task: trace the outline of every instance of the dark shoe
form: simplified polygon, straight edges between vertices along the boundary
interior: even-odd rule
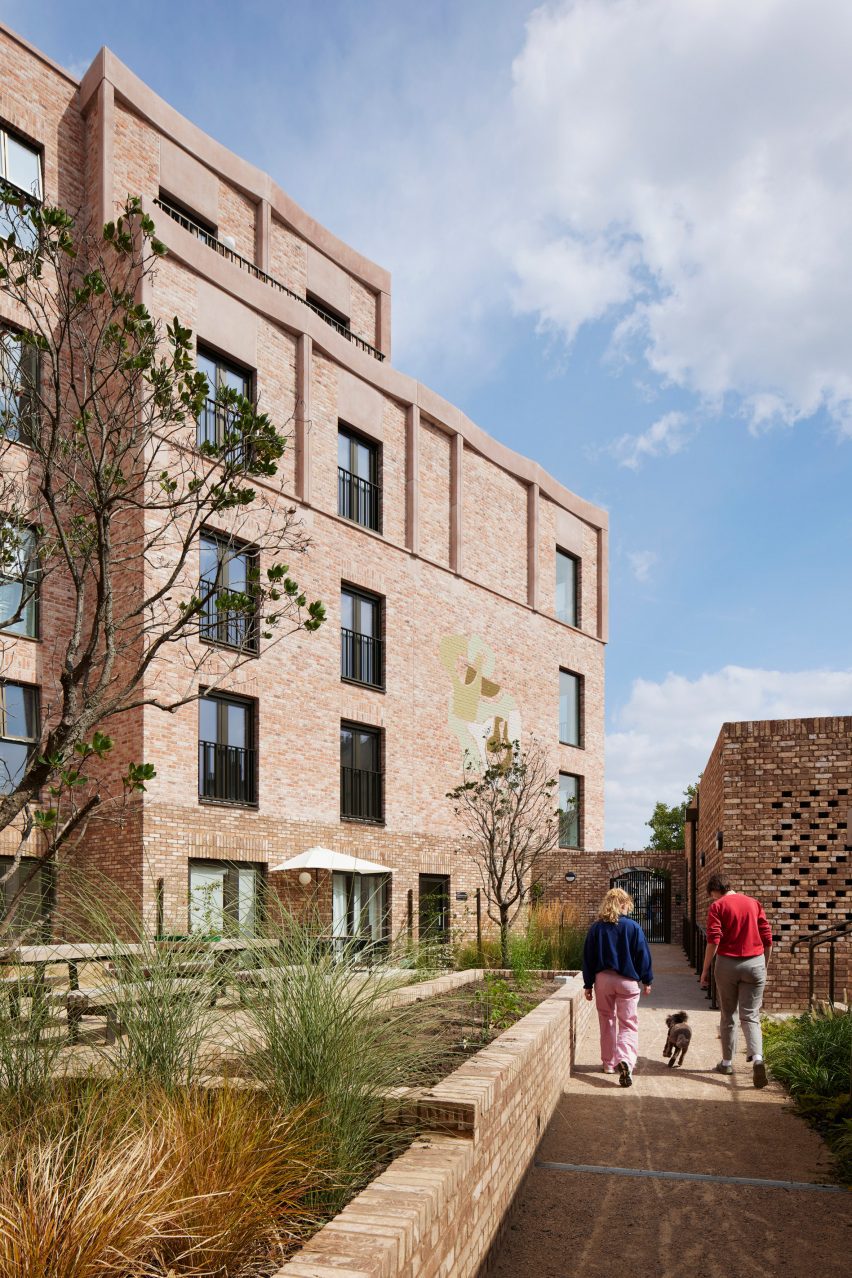
[[[753,1083],[754,1087],[759,1089],[764,1087],[768,1084],[768,1080],[766,1068],[763,1060],[753,1063]]]
[[[731,1065],[724,1064],[720,1061],[715,1068],[715,1072],[728,1076],[733,1075],[733,1066]]]
[[[630,1067],[626,1061],[622,1061],[618,1063],[619,1085],[626,1088],[631,1086],[633,1081]]]

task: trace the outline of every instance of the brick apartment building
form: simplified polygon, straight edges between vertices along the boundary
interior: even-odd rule
[[[607,521],[605,513],[570,492],[535,464],[495,441],[439,395],[391,366],[390,275],[320,226],[267,176],[180,116],[105,48],[79,82],[8,30],[0,28],[0,175],[72,210],[87,209],[102,224],[132,195],[139,195],[168,251],[143,299],[161,322],[176,315],[194,331],[199,369],[259,399],[275,423],[293,422],[293,442],[268,490],[284,509],[295,505],[313,545],[299,568],[300,584],[328,607],[328,621],[320,630],[259,651],[223,688],[170,716],[148,706],[125,717],[120,736],[129,758],[150,760],[159,773],[122,828],[88,833],[76,861],[108,871],[167,932],[210,924],[251,928],[260,878],[293,895],[334,897],[335,928],[346,933],[403,929],[470,927],[476,880],[445,795],[461,778],[463,750],[481,750],[490,733],[535,735],[550,746],[563,806],[577,801],[562,833],[566,847],[601,847],[603,831],[604,648],[607,632]],[[54,583],[14,635],[4,635],[0,751],[13,774],[36,732],[38,698],[56,676],[43,636],[55,633],[61,613]],[[390,870],[373,878],[312,872],[309,885],[274,867],[315,846],[370,860]],[[199,542],[199,572],[216,549],[215,528]],[[151,678],[170,679],[169,657],[164,657]],[[13,320],[0,291],[0,326]]]
[[[687,811],[686,838],[687,878],[687,917],[704,923],[707,911],[706,880],[714,872],[727,872],[735,887],[759,898],[773,928],[774,950],[764,1005],[775,1011],[805,1007],[808,996],[807,937],[849,921],[852,879],[852,717],[821,718],[724,723],[701,778],[696,805]],[[852,987],[849,937],[835,946],[835,985],[837,998]],[[829,948],[815,950],[816,996],[827,996]]]

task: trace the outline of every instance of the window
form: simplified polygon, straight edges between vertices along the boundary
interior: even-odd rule
[[[350,319],[346,316],[329,306],[315,295],[308,293],[306,300],[311,309],[332,326],[342,333],[350,335]]]
[[[217,694],[199,698],[199,795],[200,799],[242,804],[256,804],[256,752],[254,748],[254,719],[252,702]]]
[[[18,785],[25,771],[28,759],[38,740],[39,734],[37,689],[17,683],[1,682],[0,687],[0,793],[9,793]]]
[[[372,822],[381,822],[383,818],[383,791],[381,767],[381,735],[379,730],[358,725],[342,723],[341,728],[341,817]]]
[[[561,743],[579,747],[581,743],[581,677],[565,670],[560,670],[559,683],[559,739]]]
[[[579,848],[580,844],[580,777],[571,774],[559,773],[559,848]]]
[[[161,189],[159,195],[159,204],[170,216],[197,237],[208,243],[212,242],[215,247],[217,239],[217,227]]]
[[[189,932],[223,936],[254,936],[257,932],[260,910],[263,866],[245,863],[189,860]]]
[[[419,936],[421,941],[427,940],[450,941],[450,877],[446,875],[419,874]]]
[[[20,528],[8,522],[0,522],[0,628],[7,633],[34,638],[38,638],[38,565],[35,533],[29,528]]]
[[[216,449],[229,445],[236,449],[240,448],[241,442],[237,437],[228,438],[234,431],[234,410],[225,407],[219,402],[222,392],[231,389],[247,399],[251,399],[252,379],[249,372],[229,363],[217,355],[199,348],[196,363],[198,371],[205,374],[209,388],[208,397],[197,422],[197,446],[206,444]]]
[[[341,678],[379,688],[384,687],[383,654],[383,644],[381,636],[382,607],[380,598],[345,586],[341,592]]]
[[[257,653],[258,649],[258,625],[254,605],[256,597],[257,553],[244,545],[210,533],[202,533],[200,540],[200,591],[204,601],[200,621],[200,635],[205,641]]]
[[[7,881],[0,885],[0,911],[4,917],[11,904],[17,903],[11,926],[11,936],[8,932],[4,940],[13,938],[29,943],[46,942],[49,938],[50,918],[53,896],[53,865],[23,857]],[[11,869],[13,862],[12,857],[0,857],[0,876],[4,875]]]
[[[8,328],[0,328],[0,434],[13,441],[27,443],[30,432],[37,400],[38,384],[38,355],[35,348],[23,343],[21,333]]]
[[[386,875],[365,875],[335,872],[332,876],[332,932],[338,954],[346,947],[362,950],[380,945],[387,939],[389,925],[388,896],[388,879]]]
[[[37,148],[12,135],[0,125],[0,178],[40,202],[43,198],[41,155]]]
[[[578,560],[566,552],[556,549],[556,589],[555,612],[558,619],[575,627],[578,625]]]
[[[338,514],[376,532],[380,530],[380,494],[378,470],[378,446],[346,430],[340,428],[338,438]]]

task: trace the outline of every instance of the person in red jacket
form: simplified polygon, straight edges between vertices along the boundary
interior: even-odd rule
[[[707,891],[711,900],[707,923],[707,942],[701,979],[701,987],[709,986],[711,964],[716,957],[715,978],[717,996],[721,1011],[720,1024],[723,1058],[716,1067],[718,1073],[733,1075],[733,1061],[736,1045],[736,1015],[738,1010],[749,1058],[753,1066],[753,1083],[758,1089],[766,1086],[768,1080],[764,1063],[760,1012],[766,979],[766,970],[772,947],[772,932],[762,906],[753,898],[733,890],[726,876],[713,874],[708,880]]]

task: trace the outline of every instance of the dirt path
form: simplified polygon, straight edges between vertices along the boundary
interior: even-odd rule
[[[821,1139],[787,1108],[785,1094],[778,1083],[755,1091],[741,1041],[733,1078],[712,1071],[720,1056],[717,1020],[678,946],[654,946],[655,985],[651,998],[640,1001],[640,1059],[632,1089],[619,1088],[616,1078],[601,1073],[596,1022],[579,1049],[577,1070],[544,1136],[535,1164],[522,1186],[501,1239],[482,1273],[491,1278],[607,1278],[623,1272],[628,1278],[806,1278],[832,1278],[852,1272],[852,1194],[750,1184],[578,1171],[552,1166],[560,1164],[826,1184],[830,1164]],[[694,1036],[683,1069],[669,1070],[662,1056],[667,1012],[687,1009]]]

